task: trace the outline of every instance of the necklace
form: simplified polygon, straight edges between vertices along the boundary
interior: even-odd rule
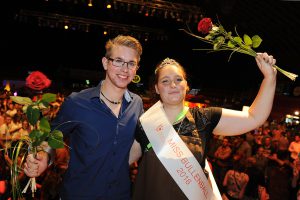
[[[103,94],[101,90],[100,91],[101,95],[109,102],[116,105],[121,103],[121,101],[113,101],[109,99]]]

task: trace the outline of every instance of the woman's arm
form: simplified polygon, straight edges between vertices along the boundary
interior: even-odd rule
[[[139,143],[135,140],[134,141],[130,150],[129,160],[129,164],[130,166],[133,162],[138,161],[138,160],[142,155],[141,147]]]
[[[217,135],[237,135],[245,133],[258,127],[264,123],[267,119],[271,111],[275,92],[276,84],[276,69],[272,67],[276,61],[272,56],[270,56],[266,53],[259,53],[255,59],[260,70],[264,76],[263,80],[258,93],[248,111],[240,111],[227,109],[223,108],[222,113],[220,120],[213,133]]]

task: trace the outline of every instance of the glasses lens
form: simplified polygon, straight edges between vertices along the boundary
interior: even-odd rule
[[[133,69],[137,68],[137,63],[132,61],[128,62],[126,62],[122,60],[118,59],[114,59],[110,58],[110,61],[111,59],[113,65],[116,67],[121,67],[125,65],[123,64],[127,64],[125,66],[129,69],[133,70]]]
[[[112,64],[117,67],[122,67],[124,63],[124,61],[117,59],[115,60],[113,60]]]
[[[137,66],[138,65],[134,62],[128,62],[127,65],[128,68],[131,69],[135,69]]]

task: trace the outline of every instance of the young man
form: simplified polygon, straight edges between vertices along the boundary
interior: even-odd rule
[[[127,90],[127,86],[133,79],[139,66],[140,57],[142,53],[142,45],[133,37],[120,35],[106,43],[106,55],[102,59],[103,68],[106,72],[106,77],[97,87],[84,90],[78,93],[72,93],[64,103],[53,123],[53,128],[58,127],[70,141],[70,159],[68,169],[65,175],[60,195],[62,200],[84,199],[88,200],[95,199],[130,199],[129,156],[129,152],[134,139],[134,133],[137,121],[143,111],[143,106],[141,98],[137,95],[132,93]],[[32,156],[28,156],[24,171],[29,177],[35,177],[41,174],[47,167],[47,158],[41,154],[35,160]]]

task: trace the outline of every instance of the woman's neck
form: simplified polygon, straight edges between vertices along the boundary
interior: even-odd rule
[[[175,105],[164,104],[164,109],[168,118],[170,122],[170,123],[174,124],[172,123],[176,122],[177,116],[181,113],[184,108],[184,103]]]

